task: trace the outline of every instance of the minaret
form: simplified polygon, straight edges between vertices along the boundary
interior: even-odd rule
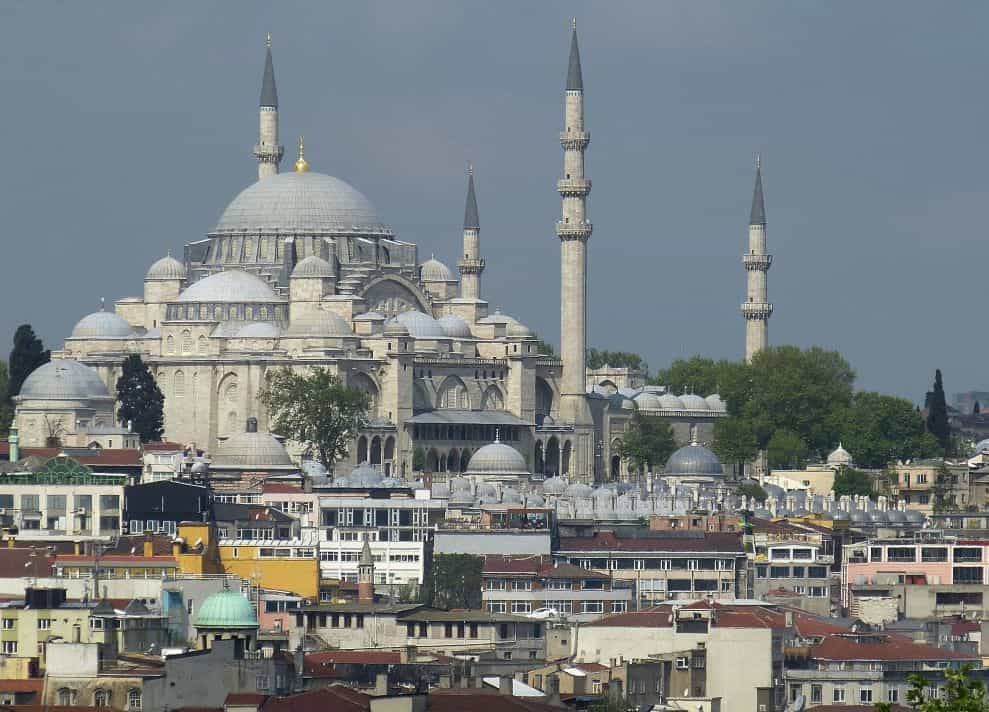
[[[481,284],[481,275],[485,267],[485,261],[480,256],[479,232],[480,228],[472,164],[468,164],[468,182],[463,231],[463,255],[458,262],[458,267],[462,277],[461,282],[461,299],[480,300]]]
[[[271,47],[271,36],[269,32],[266,39],[266,57],[259,106],[259,142],[254,148],[253,153],[258,162],[258,180],[277,174],[279,164],[283,156],[284,149],[278,142],[278,101],[273,66]]]
[[[768,321],[773,311],[773,305],[767,301],[767,273],[772,263],[772,256],[766,252],[766,224],[760,158],[756,157],[756,173],[749,228],[749,251],[743,257],[743,262],[747,275],[747,288],[746,301],[741,306],[741,312],[746,322],[746,361],[751,361],[756,352],[768,346]]]
[[[584,130],[583,85],[575,18],[572,22],[572,35],[565,95],[565,126],[560,138],[564,153],[564,177],[558,181],[558,190],[562,199],[562,219],[557,223],[556,231],[561,243],[561,352],[563,364],[561,391],[560,418],[570,422],[590,422],[590,414],[586,399],[585,371],[586,349],[586,247],[593,228],[586,216],[586,199],[592,183],[584,177],[584,153],[589,142],[589,133]]]
[[[374,562],[372,553],[367,539],[365,537],[358,564],[358,602],[374,603]]]

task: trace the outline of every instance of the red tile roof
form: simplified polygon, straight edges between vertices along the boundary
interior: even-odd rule
[[[262,492],[265,494],[301,494],[305,492],[299,486],[283,483],[265,483],[262,488]]]
[[[225,705],[260,705],[268,699],[268,695],[260,693],[229,693],[225,700]]]
[[[466,689],[447,689],[430,691],[426,708],[432,712],[560,712],[560,706],[550,704],[542,698],[525,698],[499,694],[496,690]],[[464,696],[470,696],[470,701],[465,700]]]
[[[181,443],[169,441],[159,441],[157,442],[149,442],[142,445],[143,450],[147,452],[162,451],[174,451],[185,452],[185,446]]]
[[[346,687],[334,685],[330,687],[313,690],[284,697],[273,697],[268,699],[261,708],[265,712],[325,712],[329,710],[336,712],[366,712],[370,710],[370,697]]]
[[[720,552],[743,553],[741,533],[733,533],[686,531],[681,533],[661,532],[652,532],[647,536],[641,536],[632,538],[618,537],[611,531],[599,531],[592,537],[561,537],[559,550],[563,552],[592,552],[597,551],[606,552],[636,551],[663,552]]]
[[[981,631],[981,623],[978,621],[960,620],[962,621],[956,621],[952,624],[951,633],[954,636],[962,636],[971,633]]]
[[[93,450],[88,453],[71,455],[71,457],[81,463],[92,467],[107,466],[135,466],[139,467],[142,465],[141,452],[135,449],[104,448],[100,450]],[[22,458],[34,456],[48,460],[56,456],[63,451],[59,448],[20,448],[20,454]],[[0,458],[9,460],[9,443],[0,440]]]
[[[483,574],[526,575],[543,578],[577,578],[581,579],[592,578],[610,578],[609,573],[585,569],[566,562],[556,564],[550,556],[536,555],[488,555],[484,557]]]
[[[56,560],[55,556],[50,553],[41,545],[36,548],[20,547],[8,548],[5,541],[0,546],[0,578],[45,577],[51,576],[53,566]]]
[[[943,649],[933,646],[914,642],[909,638],[884,634],[867,634],[861,637],[846,635],[832,634],[825,637],[823,641],[811,649],[811,657],[819,660],[842,661],[928,661],[955,660],[977,660],[978,656]]]

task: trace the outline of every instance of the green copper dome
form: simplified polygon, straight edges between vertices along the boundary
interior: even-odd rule
[[[232,591],[221,591],[210,596],[204,601],[193,624],[198,628],[242,629],[258,628],[259,624],[254,607],[250,601],[239,593]]]

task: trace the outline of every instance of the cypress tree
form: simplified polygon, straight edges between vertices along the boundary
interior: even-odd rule
[[[980,404],[978,400],[976,400],[973,407],[973,414],[980,414],[981,410]]]
[[[122,374],[117,383],[118,419],[123,426],[130,422],[134,431],[139,434],[142,442],[160,441],[163,431],[163,408],[164,398],[149,369],[138,354],[132,354],[125,359],[122,368]]]
[[[35,334],[31,325],[25,324],[18,327],[14,336],[14,343],[8,362],[8,379],[6,392],[4,397],[8,405],[12,405],[12,399],[19,394],[24,381],[38,367],[50,361],[50,351],[45,349],[43,343]]]
[[[950,429],[944,392],[941,371],[937,368],[933,388],[927,399],[928,414],[927,419],[927,430],[936,438],[943,449],[947,451],[950,441]]]

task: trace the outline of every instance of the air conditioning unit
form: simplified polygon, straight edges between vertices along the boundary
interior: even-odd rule
[[[759,704],[758,707],[758,712],[767,712],[767,705],[765,704]]]

